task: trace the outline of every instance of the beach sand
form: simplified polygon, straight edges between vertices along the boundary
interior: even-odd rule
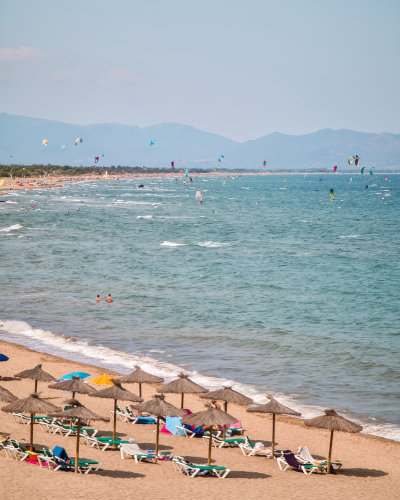
[[[337,475],[315,474],[309,476],[294,470],[280,472],[276,460],[259,457],[244,457],[238,448],[212,450],[212,463],[231,468],[231,472],[224,481],[211,477],[190,478],[175,471],[171,462],[160,461],[156,464],[144,463],[136,464],[133,459],[121,460],[119,450],[108,449],[104,452],[85,446],[81,439],[80,456],[101,461],[103,465],[98,472],[81,475],[60,471],[56,472],[6,457],[4,451],[0,451],[0,499],[12,500],[25,498],[43,500],[54,499],[121,499],[126,497],[181,499],[195,498],[216,499],[255,499],[273,497],[284,499],[302,498],[347,499],[360,499],[400,498],[400,443],[360,434],[335,433],[332,458],[344,463]],[[104,373],[120,375],[114,372],[34,351],[21,346],[0,341],[0,352],[8,356],[10,360],[0,364],[0,376],[10,376],[41,363],[43,369],[57,378],[73,371],[84,371],[91,374],[89,381]],[[306,428],[300,420],[278,415],[276,433],[276,448],[296,451],[299,446],[307,445],[315,458],[327,457],[329,441],[329,431]],[[160,450],[170,450],[196,463],[206,463],[207,449],[202,440],[160,434]],[[253,441],[262,441],[270,447],[271,417],[246,413],[245,407],[229,404],[228,412],[242,421],[245,432]],[[122,438],[134,437],[143,449],[155,449],[155,425],[134,425],[117,421],[117,435]],[[34,429],[35,447],[60,445],[65,448],[70,457],[74,457],[76,438],[44,433],[37,424]],[[0,412],[0,432],[9,434],[24,446],[29,441],[29,426],[14,423],[11,414]],[[113,405],[112,400],[77,395],[78,399],[91,410],[103,416],[109,416]],[[1,385],[21,399],[33,392],[34,381],[25,379],[20,381],[0,381]],[[38,392],[49,401],[60,406],[71,395],[47,388],[49,384],[38,382]],[[204,409],[204,401],[195,396],[185,395],[185,407],[195,412]],[[99,429],[98,435],[108,436],[112,435],[112,423],[93,422],[93,427]],[[143,396],[147,401],[155,392],[155,386],[143,385]],[[175,405],[180,406],[180,395],[167,395],[165,399]],[[126,388],[137,394],[137,384],[127,384]]]

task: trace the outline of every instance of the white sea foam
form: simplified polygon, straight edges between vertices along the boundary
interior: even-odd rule
[[[152,215],[147,215],[145,216],[137,216],[137,219],[152,219]]]
[[[205,241],[203,242],[197,243],[198,246],[211,248],[215,248],[225,246],[230,246],[230,244],[228,243],[222,243],[210,241]]]
[[[187,246],[186,244],[174,243],[175,242],[164,241],[164,242],[159,245],[161,246],[170,247]]]
[[[9,204],[17,204],[20,202],[18,202],[7,200],[6,203]]]
[[[23,321],[0,321],[0,330],[7,334],[7,341],[16,342],[31,348],[70,359],[80,362],[94,364],[103,368],[127,373],[133,370],[135,365],[139,365],[142,369],[154,375],[163,377],[166,383],[172,381],[182,372],[186,373],[196,383],[210,390],[216,390],[226,385],[253,399],[255,403],[262,404],[267,402],[265,392],[254,386],[238,382],[234,380],[220,377],[204,375],[196,371],[189,371],[178,365],[158,360],[154,357],[141,353],[126,353],[98,345],[91,345],[89,339],[79,339],[35,328]],[[400,442],[400,429],[393,424],[382,422],[366,417],[346,413],[338,411],[348,418],[364,426],[363,433],[382,437]],[[301,412],[303,418],[308,419],[319,415],[328,407],[307,405],[299,401],[295,395],[269,391],[280,401],[285,405]],[[148,354],[164,354],[165,351],[153,349],[148,351]],[[166,357],[172,357],[171,353]]]
[[[356,238],[362,236],[360,235],[350,235],[346,236],[339,236],[339,238]]]
[[[0,229],[0,232],[9,232],[15,230],[19,230],[17,229],[23,228],[23,226],[19,224],[15,224],[15,225],[10,226],[6,228]]]

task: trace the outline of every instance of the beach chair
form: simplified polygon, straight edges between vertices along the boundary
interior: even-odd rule
[[[114,441],[112,437],[97,437],[91,436],[87,434],[80,434],[85,440],[85,444],[91,447],[95,447],[100,451],[104,451],[110,446],[118,446],[129,443],[129,441],[124,441],[117,437]]]
[[[140,447],[134,438],[129,438],[128,444],[124,444],[120,446],[121,454],[121,459],[124,459],[127,455],[134,457],[136,464],[143,460],[157,462],[157,459],[166,460],[172,460],[174,456],[173,452],[167,451],[159,451],[157,457],[155,454],[155,450],[144,450],[140,448]]]
[[[217,477],[222,479],[226,477],[229,473],[230,469],[224,467],[212,465],[213,466],[206,466],[198,464],[194,464],[186,461],[184,457],[176,456],[171,460],[173,461],[174,469],[189,476],[193,478],[199,476],[203,476],[208,474],[213,475]]]
[[[134,424],[155,424],[157,420],[153,417],[147,414],[142,414],[141,416],[133,414],[132,410],[127,406],[125,406],[129,420],[130,421]],[[165,423],[164,419],[160,418],[160,422],[164,421]]]
[[[4,434],[0,436],[0,450],[2,449],[4,450],[7,457],[9,456],[9,453],[6,447],[10,445],[9,444],[10,436]]]
[[[326,466],[303,463],[298,461],[293,453],[289,450],[284,450],[286,451],[282,451],[282,456],[277,458],[277,462],[279,467],[281,471],[285,471],[290,468],[301,471],[305,474],[311,475],[314,472],[322,472],[326,471]]]
[[[298,454],[296,455],[295,456],[297,460],[303,463],[307,463],[319,465],[327,466],[327,460],[325,459],[321,461],[322,460],[316,460],[316,459],[312,457],[307,446],[300,446],[298,449]],[[331,467],[338,470],[342,467],[342,463],[338,462],[331,462]]]
[[[244,443],[239,443],[239,446],[244,456],[262,455],[264,456],[271,457],[271,448],[265,448],[263,444],[259,442],[254,444],[246,435]],[[274,450],[274,454],[281,454],[281,450]]]
[[[219,436],[212,435],[212,445],[218,448],[221,448],[226,445],[229,447],[239,447],[240,444],[244,444],[246,441],[246,435],[244,438],[238,437],[228,438],[224,439]],[[203,437],[203,441],[207,444],[207,439],[211,439],[208,433],[204,433]]]
[[[48,457],[62,467],[59,468],[66,468],[69,470],[75,470],[75,467],[77,467],[79,473],[83,474],[87,474],[91,471],[97,471],[100,467],[102,465],[101,462],[96,461],[87,459],[78,460],[77,465],[75,459],[70,459],[67,454],[64,448],[56,446],[51,453],[53,457]]]
[[[226,427],[226,436],[228,432],[230,436],[235,433],[235,434],[237,433],[242,435],[243,434],[243,430],[242,425],[240,419],[238,422],[231,424]]]
[[[30,454],[25,451],[27,450],[23,450],[19,443],[15,440],[9,439],[7,445],[3,447],[6,451],[7,449],[6,454],[8,453],[7,452],[17,460],[24,461],[29,455]]]

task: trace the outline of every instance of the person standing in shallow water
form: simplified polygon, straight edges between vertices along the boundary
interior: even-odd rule
[[[96,302],[100,302],[101,300],[99,295],[97,295],[96,300],[95,298]]]
[[[107,302],[113,302],[113,300],[111,296],[111,295],[110,293],[106,299]]]

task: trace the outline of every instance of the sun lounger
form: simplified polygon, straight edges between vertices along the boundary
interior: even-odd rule
[[[28,456],[30,454],[25,451],[16,440],[9,439],[7,445],[3,446],[5,450],[7,455],[13,456],[16,460],[25,461]]]
[[[125,441],[118,438],[114,441],[112,437],[96,437],[86,434],[82,435],[85,440],[85,444],[91,447],[96,447],[100,451],[104,451],[110,446],[119,446],[123,444],[129,443],[129,441]]]
[[[127,413],[128,416],[128,420],[134,424],[154,424],[156,423],[156,419],[148,415],[144,415],[140,416],[139,415],[135,415],[128,406],[125,406]]]
[[[52,457],[47,457],[54,461],[57,465],[61,465],[61,468],[66,468],[70,470],[74,470],[76,465],[79,473],[86,474],[92,470],[97,471],[100,467],[102,465],[101,462],[85,459],[78,460],[77,465],[75,459],[70,459],[67,454],[64,448],[56,446],[51,454],[52,454]]]
[[[239,443],[239,446],[244,456],[262,455],[264,456],[271,457],[272,455],[271,448],[265,448],[262,443],[257,443],[253,444],[251,440],[245,435],[245,443]],[[274,450],[274,454],[281,454],[281,450]]]
[[[229,473],[230,469],[224,467],[212,465],[213,466],[206,466],[198,464],[193,464],[189,462],[183,457],[176,456],[172,459],[175,470],[183,473],[192,478],[209,474],[214,475],[222,479],[226,477]]]
[[[228,438],[224,439],[218,436],[218,437],[213,435],[212,440],[213,440],[212,445],[218,448],[221,448],[226,445],[230,447],[239,447],[240,444],[244,444],[246,441],[246,435],[244,438],[238,437]],[[203,439],[204,441],[207,445],[207,439],[210,439],[209,434],[205,433],[204,432]]]
[[[303,463],[298,461],[294,455],[290,450],[282,451],[282,457],[278,457],[277,460],[278,465],[281,471],[285,471],[290,468],[297,470],[301,470],[304,474],[309,475],[315,472],[322,472],[326,471],[326,467],[318,465],[310,464]]]
[[[243,434],[243,430],[242,425],[240,419],[238,422],[231,424],[226,427],[226,433],[228,433],[229,432],[231,436],[234,433],[238,433],[242,435]]]
[[[307,446],[302,446],[298,448],[298,454],[296,455],[295,456],[298,461],[305,463],[309,463],[319,465],[327,466],[327,460],[323,460],[321,461],[316,459],[312,457]],[[342,467],[342,463],[338,462],[331,462],[331,466],[335,469],[339,469]]]
[[[132,456],[137,464],[143,460],[157,462],[157,459],[173,459],[174,455],[172,452],[167,451],[163,451],[159,452],[157,456],[155,455],[155,451],[151,450],[144,450],[140,448],[140,447],[134,438],[129,438],[128,444],[124,444],[120,446],[121,455],[121,459],[123,459],[127,456]]]

